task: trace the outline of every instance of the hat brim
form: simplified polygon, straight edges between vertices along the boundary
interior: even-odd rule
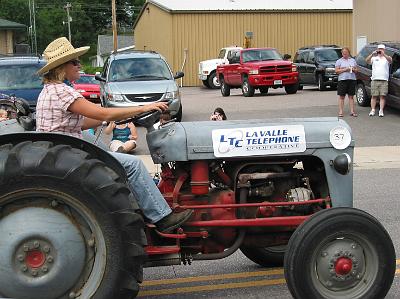
[[[75,49],[67,54],[56,59],[48,63],[37,72],[40,75],[44,74],[53,69],[67,62],[84,54],[88,51],[90,47],[88,46],[84,46],[86,47],[82,47]]]

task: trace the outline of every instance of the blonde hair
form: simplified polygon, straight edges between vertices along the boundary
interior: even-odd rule
[[[50,70],[45,74],[43,76],[43,82],[44,84],[53,83],[62,83],[65,79],[66,75],[65,68],[65,64],[63,64],[51,70]]]

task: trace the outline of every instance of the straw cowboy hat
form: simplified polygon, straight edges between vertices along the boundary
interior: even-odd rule
[[[66,37],[61,37],[53,41],[48,45],[44,51],[43,55],[47,62],[45,66],[38,71],[38,74],[43,74],[63,64],[84,54],[89,50],[89,46],[82,47],[75,49]]]

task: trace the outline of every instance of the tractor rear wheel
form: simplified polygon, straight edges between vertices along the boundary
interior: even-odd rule
[[[284,262],[285,276],[289,290],[295,299],[332,299],[336,298],[349,299],[384,299],[392,284],[396,268],[396,260],[394,246],[388,233],[376,219],[367,213],[357,209],[349,208],[333,208],[318,212],[300,225],[293,234],[289,241]]]
[[[262,248],[256,248],[246,247],[242,246],[240,249],[245,256],[254,262],[260,265],[265,267],[278,266],[282,266],[287,245],[282,245],[278,246],[274,246]]]
[[[144,246],[146,241],[144,233],[144,223],[142,217],[137,213],[138,207],[124,179],[101,161],[90,157],[88,153],[67,145],[55,145],[46,141],[31,142],[20,142],[16,145],[8,144],[0,146],[0,236],[7,236],[7,242],[0,244],[0,263],[2,267],[0,274],[0,297],[49,299],[54,298],[94,298],[98,299],[117,298],[127,299],[135,297],[139,290],[138,282],[142,281],[142,267],[145,257]]]

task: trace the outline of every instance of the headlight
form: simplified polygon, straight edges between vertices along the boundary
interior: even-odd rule
[[[297,66],[296,65],[292,65],[292,72],[296,72],[297,70]]]
[[[252,75],[258,75],[259,74],[259,70],[257,69],[252,69],[254,70],[249,70],[249,74]]]
[[[165,97],[165,99],[171,100],[169,99],[175,99],[179,98],[179,91],[174,91],[170,92],[166,92]]]
[[[327,68],[325,69],[326,73],[335,73],[335,68]]]
[[[349,173],[351,169],[352,162],[350,156],[346,153],[344,153],[339,155],[330,163],[332,163],[335,170],[339,173],[343,175],[345,175]]]
[[[84,93],[86,91],[82,89],[77,89],[77,92],[82,93]]]
[[[121,94],[113,94],[109,93],[108,92],[107,97],[109,101],[120,102],[124,102],[126,101],[123,95]]]

